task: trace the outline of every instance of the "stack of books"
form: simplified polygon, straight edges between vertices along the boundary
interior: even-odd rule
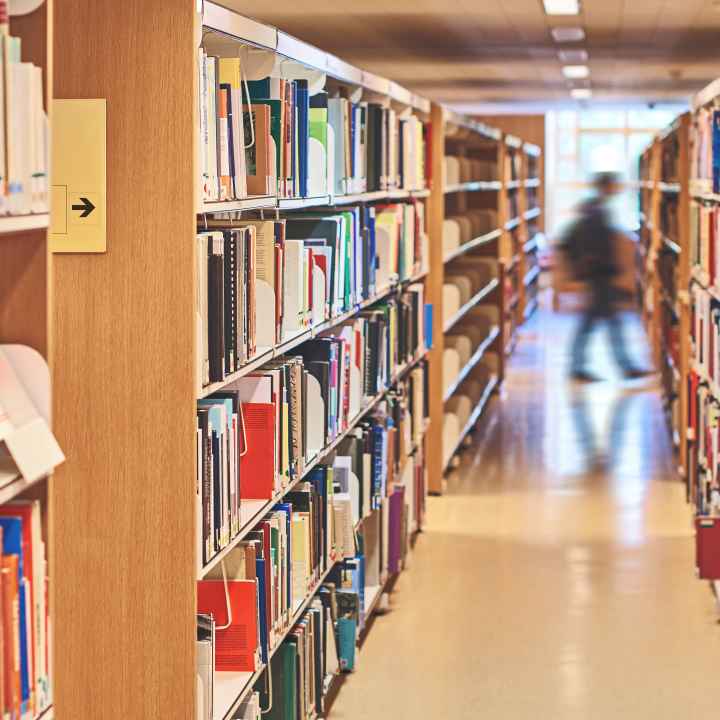
[[[261,80],[245,81],[241,58],[215,58],[200,48],[198,58],[201,190],[204,201],[222,201],[269,195],[284,199],[353,194],[373,191],[420,190],[426,187],[426,151],[425,126],[414,116],[403,116],[380,104],[329,97],[327,92],[313,92],[307,79],[288,80],[269,76]]]
[[[255,356],[326,322],[340,317],[359,305],[387,292],[398,283],[412,278],[426,266],[428,248],[423,205],[415,200],[401,203],[371,206],[351,206],[345,209],[297,215],[287,219],[246,221],[227,227],[229,221],[216,221],[218,228],[197,235],[196,251],[198,276],[196,306],[198,345],[197,381],[199,390],[230,375]]]
[[[7,2],[0,2],[0,215],[18,215],[48,212],[49,126],[44,106],[42,69],[29,62],[23,62],[21,38],[10,36],[7,11]]]

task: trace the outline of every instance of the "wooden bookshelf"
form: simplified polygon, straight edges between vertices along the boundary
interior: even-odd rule
[[[690,282],[690,178],[690,116],[687,112],[659,134],[640,158],[639,200],[641,211],[640,235],[638,247],[638,279],[642,303],[642,315],[650,342],[654,362],[661,374],[664,402],[673,442],[678,452],[678,466],[683,472],[687,462],[687,439],[688,401],[689,343],[684,340],[690,336],[690,309],[686,298]],[[672,177],[668,176],[668,158],[674,158]]]
[[[196,530],[196,346],[195,303],[196,261],[192,242],[205,216],[249,218],[264,210],[285,215],[299,210],[410,199],[429,205],[434,201],[435,188],[288,199],[267,195],[226,202],[200,202],[196,177],[196,51],[204,32],[231,54],[244,47],[279,56],[325,75],[328,83],[429,120],[430,104],[394,83],[353,67],[305,43],[208,1],[201,17],[194,4],[178,0],[155,4],[83,0],[55,14],[56,54],[55,98],[106,98],[108,106],[108,248],[103,255],[66,254],[55,257],[54,343],[58,359],[55,371],[58,435],[70,461],[60,474],[54,491],[55,533],[62,539],[54,560],[62,570],[55,589],[57,616],[55,646],[63,649],[55,697],[58,717],[87,718],[167,717],[195,719],[196,580],[219,563],[229,546],[204,564],[200,561]],[[271,347],[264,348],[238,372],[200,391],[203,397],[334,326],[413,282],[425,283],[427,296],[443,267],[432,262],[409,278],[347,312]],[[261,676],[263,669],[254,674],[216,675],[215,719],[225,720]],[[239,540],[282,495],[268,501],[246,501]],[[345,435],[383,400],[389,388],[372,398],[352,421]],[[390,388],[421,362],[433,365],[433,352],[397,369]],[[342,440],[339,436],[306,466],[306,474]],[[162,99],[162,113],[139,113],[150,99]],[[430,422],[426,431],[428,449],[435,426]],[[300,606],[305,608],[314,594],[310,590]]]

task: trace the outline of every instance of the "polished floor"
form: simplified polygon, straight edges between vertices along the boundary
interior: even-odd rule
[[[594,369],[609,380],[580,388],[570,386],[565,377],[568,338],[576,318],[542,309],[523,331],[501,397],[497,399],[449,482],[446,496],[429,499],[428,526],[418,540],[409,570],[399,577],[388,614],[378,617],[361,651],[358,671],[345,682],[331,713],[331,720],[430,720],[439,718],[505,720],[707,720],[720,717],[718,686],[720,643],[717,609],[707,585],[694,579],[690,515],[682,486],[673,473],[673,457],[653,381],[628,384],[615,379],[602,334],[593,347]],[[638,355],[644,351],[640,329],[632,322],[628,334]]]

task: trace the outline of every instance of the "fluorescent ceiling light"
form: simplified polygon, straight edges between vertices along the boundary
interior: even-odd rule
[[[583,28],[579,27],[560,27],[550,30],[554,40],[559,43],[566,42],[579,42],[585,40],[585,32]]]
[[[547,15],[576,15],[580,13],[579,0],[543,0],[544,8]]]
[[[588,52],[582,48],[578,50],[562,50],[558,52],[558,56],[561,62],[568,64],[582,64],[587,62],[589,58]]]
[[[592,96],[592,90],[589,88],[573,88],[570,94],[574,99],[581,100],[590,99]]]
[[[587,65],[565,65],[562,69],[564,76],[569,79],[583,79],[588,77],[590,73],[589,69]]]

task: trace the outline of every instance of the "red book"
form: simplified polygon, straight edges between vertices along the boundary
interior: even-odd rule
[[[699,579],[720,580],[720,518],[702,517],[696,517],[696,563]]]
[[[28,649],[30,662],[29,675],[32,693],[36,691],[37,671],[37,663],[36,652],[37,636],[36,629],[38,620],[36,616],[38,608],[36,595],[38,591],[33,566],[33,516],[34,502],[19,502],[0,506],[0,516],[20,518],[22,525],[23,576],[28,584],[29,588],[31,619],[30,626],[32,646]],[[45,591],[41,587],[40,591]]]
[[[19,559],[17,555],[2,555],[1,585],[3,604],[3,634],[4,646],[3,650],[5,711],[12,717],[21,718],[21,682],[20,659],[20,641],[19,594],[18,573]]]
[[[205,580],[198,582],[198,613],[211,614],[216,622],[215,669],[219,671],[255,672],[257,668],[258,630],[257,584],[255,580],[227,581],[227,598],[224,580]],[[228,614],[228,597],[230,608],[230,618]],[[229,623],[229,627],[218,630]]]
[[[242,403],[242,421],[245,453],[240,457],[240,499],[262,499],[271,500],[274,494],[275,474],[275,403]]]

